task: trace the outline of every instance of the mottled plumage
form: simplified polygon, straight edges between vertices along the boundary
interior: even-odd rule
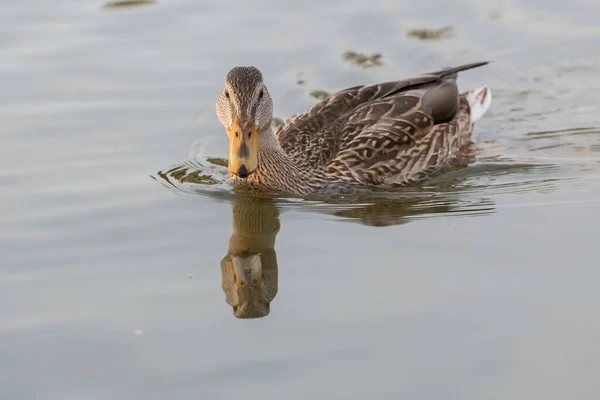
[[[456,82],[458,72],[488,64],[481,62],[427,73],[403,80],[349,88],[334,94],[302,113],[289,119],[274,132],[269,128],[258,129],[258,166],[251,175],[240,179],[233,170],[230,174],[232,183],[300,195],[309,195],[324,192],[344,192],[358,187],[389,189],[404,186],[420,180],[443,167],[454,158],[460,147],[470,142],[473,126],[473,105],[481,115],[489,105],[491,94],[487,88],[460,94]],[[229,73],[226,82],[226,90],[235,90],[237,98],[242,99],[240,104],[233,105],[234,115],[239,107],[249,109],[250,116],[260,126],[265,118],[264,113],[255,115],[256,110],[272,112],[272,102],[267,92],[267,105],[261,109],[261,100],[254,102],[257,90],[266,90],[259,70],[252,67],[236,68]],[[223,123],[227,130],[231,126]]]

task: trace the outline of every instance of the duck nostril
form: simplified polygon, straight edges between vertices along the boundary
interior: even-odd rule
[[[248,138],[250,138],[252,134],[252,131],[249,131],[248,134]]]
[[[237,130],[235,133],[236,138],[239,138],[239,133]]]

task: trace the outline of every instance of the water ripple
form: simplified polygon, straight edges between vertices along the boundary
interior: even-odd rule
[[[495,197],[502,195],[515,195],[529,192],[546,193],[553,191],[555,183],[560,179],[555,176],[560,167],[553,164],[534,162],[525,162],[504,157],[482,157],[477,162],[473,162],[473,155],[460,157],[451,167],[432,176],[421,184],[392,191],[371,191],[361,194],[316,200],[312,199],[278,198],[274,199],[276,205],[283,212],[287,211],[308,212],[329,216],[373,226],[384,226],[402,224],[416,218],[428,218],[436,216],[464,216],[487,215],[495,212]],[[172,166],[156,173],[152,178],[173,192],[179,194],[235,202],[239,197],[230,186],[225,183],[227,176],[226,160],[215,158],[204,158],[197,161],[188,161]]]

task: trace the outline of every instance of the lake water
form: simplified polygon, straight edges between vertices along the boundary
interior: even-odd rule
[[[600,23],[600,3],[594,1],[502,0],[414,1],[378,0],[275,2],[165,0],[136,7],[104,7],[99,1],[3,1],[0,7],[0,207],[0,399],[189,399],[193,398],[326,399],[597,399],[600,392],[600,262]],[[336,90],[478,60],[491,60],[495,63],[459,75],[461,90],[488,84],[494,95],[491,110],[476,127],[475,153],[458,166],[396,196],[351,203],[326,204],[287,200],[272,202],[242,201],[214,185],[197,190],[185,180],[201,157],[226,157],[227,138],[215,115],[214,104],[228,69],[235,65],[256,65],[262,70],[275,102],[275,116],[284,119],[314,104],[313,90]],[[380,67],[360,68],[341,58],[347,50],[382,54]],[[436,29],[451,26],[442,38],[423,40],[407,34],[413,29]],[[261,268],[249,281],[237,283],[239,263]]]

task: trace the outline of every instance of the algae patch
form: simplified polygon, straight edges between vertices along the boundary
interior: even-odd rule
[[[346,51],[342,56],[343,60],[361,68],[370,68],[380,66],[384,64],[382,60],[383,56],[381,53],[375,53],[369,54],[353,51]]]
[[[228,160],[221,158],[207,158],[206,161],[210,163],[215,165],[224,167],[228,167]]]
[[[421,40],[439,40],[447,38],[451,36],[453,32],[453,28],[450,26],[446,26],[438,29],[412,29],[407,32],[407,37],[415,38]]]
[[[310,92],[310,96],[319,100],[323,100],[330,96],[330,93],[326,91],[318,89]]]

